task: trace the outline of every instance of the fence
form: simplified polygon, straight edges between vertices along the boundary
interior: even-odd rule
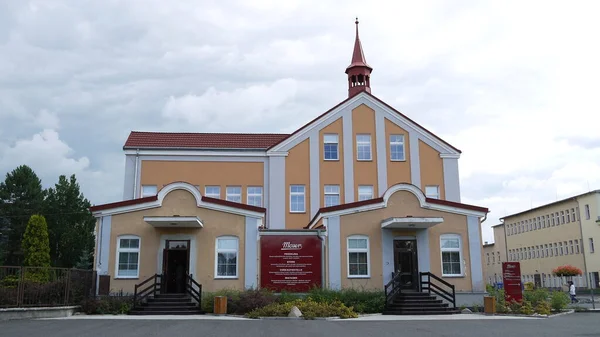
[[[31,307],[75,305],[80,305],[84,299],[95,296],[96,276],[95,271],[91,270],[45,267],[34,267],[0,266],[0,308],[15,307]]]

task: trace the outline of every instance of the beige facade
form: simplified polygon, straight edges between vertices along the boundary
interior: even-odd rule
[[[502,262],[507,262],[506,249],[506,245],[504,224],[499,224],[492,227],[494,240],[492,243],[484,242],[483,249],[484,257],[483,261],[484,265],[484,278],[488,284],[494,284],[502,281]]]
[[[538,286],[553,288],[559,288],[564,286],[566,279],[554,276],[552,270],[557,267],[568,264],[576,267],[582,270],[583,274],[573,280],[577,287],[588,287],[588,277],[596,277],[593,273],[598,270],[597,258],[590,251],[594,237],[598,235],[593,211],[597,210],[597,198],[598,192],[594,191],[555,202],[502,218],[504,223],[506,246],[506,253],[509,261],[519,261],[524,282],[532,282]]]
[[[585,254],[585,263],[589,281],[594,288],[600,288],[600,253],[597,248],[598,242],[600,242],[600,191],[596,191],[582,196],[578,198],[578,202],[580,210],[581,230],[582,234],[581,241],[583,242],[581,248]]]

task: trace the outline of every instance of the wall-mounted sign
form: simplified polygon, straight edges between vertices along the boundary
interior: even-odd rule
[[[522,302],[522,284],[521,277],[520,262],[503,262],[502,265],[503,283],[503,287],[505,291],[505,299],[507,304],[512,301]]]
[[[283,291],[294,292],[305,292],[314,287],[322,287],[322,243],[318,236],[312,235],[266,235],[261,237],[260,242],[260,263],[261,287],[270,289],[277,292]]]

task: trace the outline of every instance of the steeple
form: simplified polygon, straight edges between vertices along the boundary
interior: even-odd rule
[[[345,73],[348,75],[348,83],[349,87],[348,92],[350,97],[353,96],[362,91],[371,92],[370,83],[370,75],[373,69],[367,64],[362,48],[361,42],[359,36],[358,26],[359,22],[357,17],[355,22],[356,28],[356,34],[355,41],[351,63],[346,69]]]

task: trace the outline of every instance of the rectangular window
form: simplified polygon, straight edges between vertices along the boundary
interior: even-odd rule
[[[358,188],[358,199],[359,201],[373,199],[373,186],[371,185],[359,185]]]
[[[439,186],[435,185],[431,186],[427,186],[425,187],[425,191],[426,197],[431,198],[439,199]]]
[[[575,246],[576,254],[579,254],[580,252],[579,240],[575,240]]]
[[[153,196],[157,195],[157,185],[142,185],[142,193],[141,197],[143,198],[146,197]]]
[[[499,264],[501,261],[500,252],[497,252],[498,260]]]
[[[371,149],[371,135],[369,134],[358,134],[356,135],[357,147],[357,160],[364,161],[372,160]]]
[[[576,220],[575,214],[575,210],[573,207],[571,210],[571,217],[573,222],[577,221]]]
[[[557,256],[559,255],[558,250],[558,244],[556,243],[554,243],[554,255]]]
[[[348,277],[369,277],[369,243],[368,237],[364,236],[352,236],[347,239],[348,269]]]
[[[565,221],[565,218],[564,211],[562,211],[560,212],[561,218],[561,223],[563,224],[567,223]]]
[[[593,238],[589,238],[589,241],[590,253],[594,253],[594,243]]]
[[[589,220],[591,217],[590,212],[590,208],[588,204],[587,203],[584,207],[585,215],[586,220]]]
[[[567,210],[566,213],[566,219],[567,223],[570,223],[571,221],[569,210]]]
[[[215,266],[216,270],[215,274],[217,278],[236,278],[238,275],[238,269],[237,265],[238,257],[238,239],[235,237],[219,237],[216,241],[216,261]]]
[[[117,267],[116,278],[139,278],[140,247],[140,239],[135,236],[122,236],[117,239]]]
[[[219,198],[221,197],[220,192],[220,186],[207,186],[209,185],[205,186],[205,196],[208,197],[215,198]]]
[[[247,204],[250,205],[261,207],[263,206],[263,200],[262,196],[263,192],[263,188],[260,186],[248,186],[247,191]]]
[[[453,234],[445,234],[440,237],[441,252],[442,262],[442,276],[462,276],[462,264],[461,239],[459,235]]]
[[[226,189],[226,200],[234,202],[241,203],[241,187],[239,186],[227,186]]]
[[[324,201],[325,207],[335,206],[340,204],[340,186],[338,185],[325,185],[324,188]]]
[[[339,160],[339,139],[338,134],[324,134],[324,159],[327,160]]]
[[[570,254],[574,254],[574,245],[573,240],[569,240],[569,246]]]
[[[559,242],[560,254],[561,256],[564,255],[563,243],[561,242]]]
[[[300,213],[305,212],[305,185],[290,185],[290,212],[295,213]]]
[[[405,159],[405,154],[404,135],[390,135],[390,159],[393,161],[404,161]]]
[[[549,255],[549,253],[548,244],[546,244],[544,245],[545,249],[545,257],[548,257]]]

